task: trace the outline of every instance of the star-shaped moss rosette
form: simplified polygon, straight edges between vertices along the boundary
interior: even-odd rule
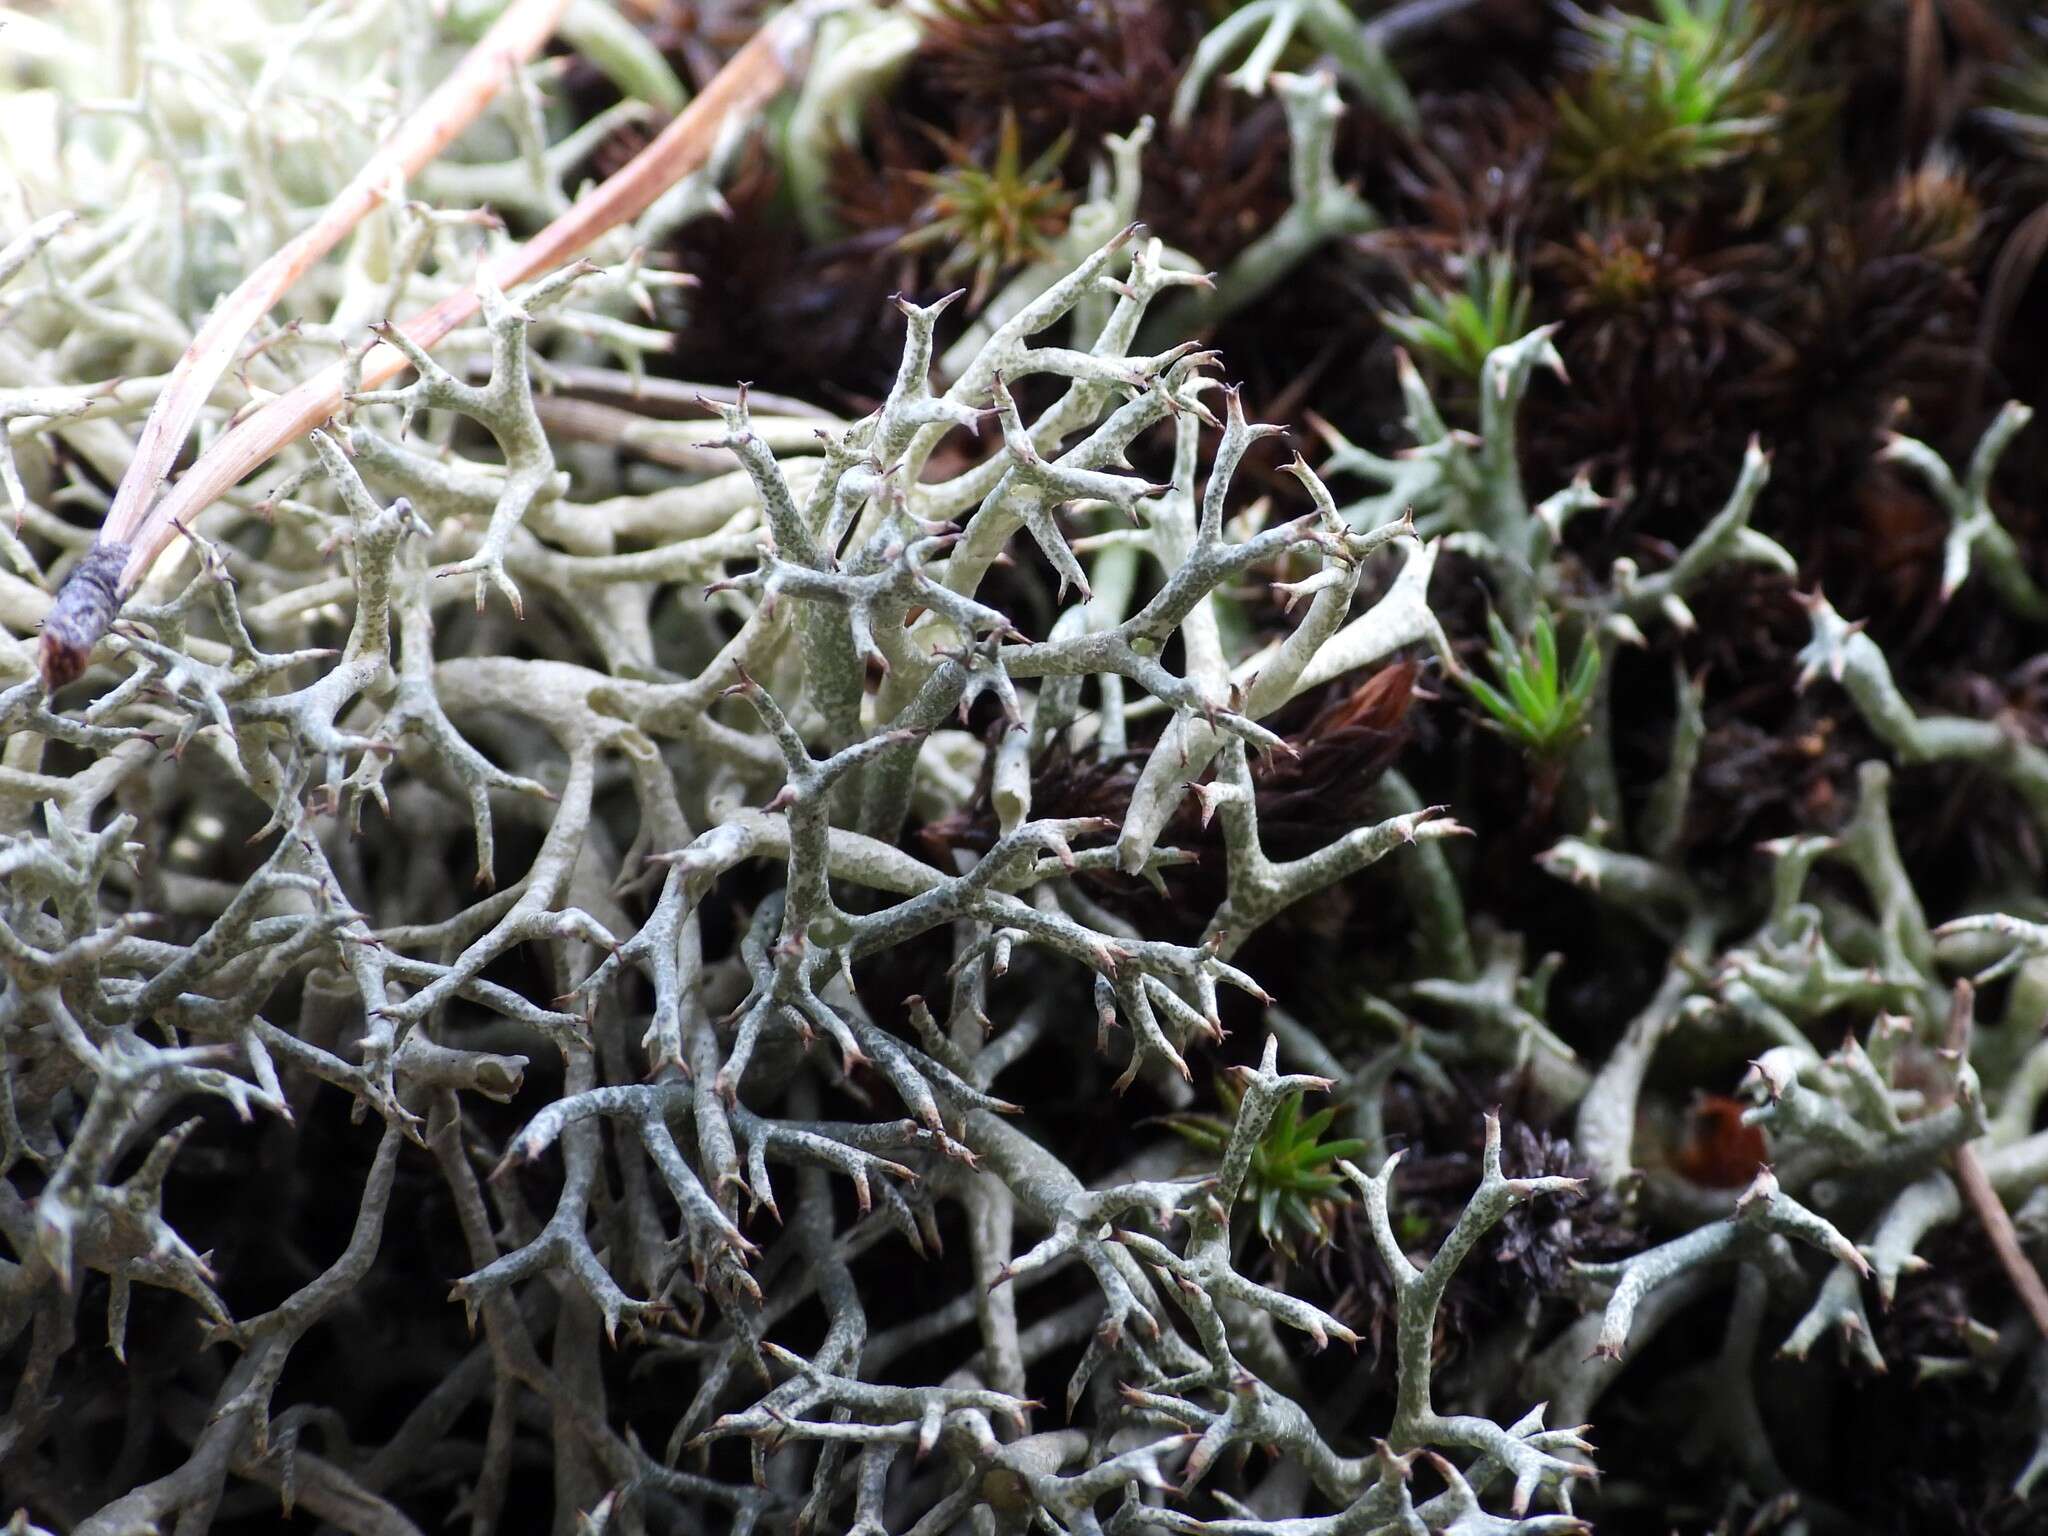
[[[1527,641],[1519,645],[1497,614],[1488,615],[1493,644],[1486,659],[1500,686],[1468,673],[1461,681],[1489,718],[1489,723],[1533,756],[1546,759],[1556,756],[1582,733],[1601,667],[1598,647],[1582,642],[1568,667],[1561,656],[1553,623],[1546,612],[1538,612]]]
[[[1462,286],[1415,282],[1403,309],[1383,311],[1379,318],[1386,329],[1400,339],[1422,363],[1469,382],[1477,379],[1489,353],[1528,332],[1531,295],[1527,284],[1518,282],[1512,257],[1497,251],[1466,262]]]
[[[1805,120],[1808,108],[1793,105],[1799,56],[1791,37],[1768,24],[1759,7],[1746,0],[1657,0],[1650,16],[1634,16],[1610,9],[1598,15],[1568,5],[1587,69],[1578,86],[1555,95],[1558,125],[1550,162],[1573,195],[1617,214],[1691,196],[1700,177],[1734,163],[1782,148],[1795,119]]]
[[[935,132],[951,163],[940,171],[911,173],[913,180],[929,192],[921,224],[897,242],[900,249],[912,251],[935,249],[946,253],[937,270],[940,277],[971,271],[969,309],[979,310],[999,276],[1047,257],[1052,239],[1063,231],[1076,201],[1059,174],[1072,140],[1066,133],[1026,165],[1023,160],[1019,124],[1013,111],[1004,110],[993,159],[984,169],[970,144]]]
[[[1283,1100],[1254,1150],[1246,1190],[1260,1236],[1271,1247],[1291,1260],[1299,1255],[1298,1242],[1317,1247],[1331,1241],[1337,1209],[1351,1203],[1338,1163],[1357,1158],[1369,1150],[1366,1142],[1353,1138],[1323,1140],[1342,1108],[1331,1104],[1305,1117],[1301,1113],[1304,1094],[1296,1092]],[[1221,1113],[1186,1112],[1165,1116],[1156,1121],[1206,1152],[1221,1156],[1237,1121],[1242,1095],[1226,1077],[1218,1076],[1215,1086]]]

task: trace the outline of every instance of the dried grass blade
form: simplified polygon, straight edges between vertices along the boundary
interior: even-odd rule
[[[141,519],[127,541],[115,542],[106,533],[74,571],[46,620],[38,659],[46,687],[54,688],[78,676],[124,600],[192,518],[271,457],[329,419],[342,404],[349,370],[337,363],[266,404],[224,433]],[[603,234],[645,211],[666,189],[707,160],[726,121],[764,105],[793,77],[807,48],[816,6],[794,5],[765,25],[647,148],[525,244],[506,250],[488,269],[489,282],[504,290],[557,269]],[[431,347],[473,316],[481,305],[475,288],[453,294],[398,328],[423,349]],[[360,361],[360,389],[378,388],[408,367],[403,354],[387,343],[378,343]]]
[[[132,543],[208,397],[248,333],[310,268],[347,236],[385,197],[394,182],[410,181],[480,115],[510,77],[552,34],[569,0],[515,0],[447,77],[372,156],[311,225],[264,260],[213,309],[177,363],[139,437],[135,456],[120,484],[99,536],[103,542]]]

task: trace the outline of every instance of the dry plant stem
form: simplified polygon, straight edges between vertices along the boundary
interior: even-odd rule
[[[1979,1219],[2001,1263],[2038,1331],[2048,1339],[2048,1288],[2022,1248],[2013,1222],[1996,1192],[1974,1147],[1967,1145],[1955,1151],[1955,1175],[1964,1199]]]
[[[478,313],[483,285],[506,290],[562,266],[606,232],[642,214],[672,184],[705,162],[727,120],[763,106],[794,75],[809,34],[811,6],[801,4],[779,15],[752,38],[654,142],[532,239],[501,254],[471,288],[452,294],[399,328],[409,343],[428,349]],[[350,368],[340,362],[273,400],[224,434],[122,540],[111,518],[101,542],[126,549],[114,596],[125,599],[190,520],[277,452],[327,421],[339,408],[351,383]],[[39,660],[46,687],[57,687],[77,676],[117,610],[95,586],[73,595],[69,583],[52,610]],[[362,357],[357,389],[377,389],[409,366],[403,351],[383,341]]]
[[[455,68],[306,229],[267,258],[214,308],[180,358],[139,435],[136,451],[89,553],[67,583],[45,627],[39,662],[48,687],[60,686],[82,672],[92,647],[167,539],[179,514],[151,516],[153,504],[208,397],[252,327],[398,185],[414,177],[476,119],[515,70],[551,36],[568,0],[515,0]]]
[[[2048,1339],[2048,1286],[2025,1253],[2012,1220],[1986,1172],[1973,1143],[1957,1147],[1954,1156],[1954,1173],[1963,1199],[1983,1227],[1995,1253],[2038,1332]],[[1949,1046],[1966,1060],[1973,1019],[1974,988],[1968,980],[1956,983],[1949,1028]]]
[[[140,434],[134,460],[118,488],[100,537],[110,542],[133,543],[154,493],[166,477],[210,391],[250,329],[326,254],[388,195],[394,182],[409,180],[444,150],[484,109],[516,68],[549,38],[568,0],[516,0],[456,68],[306,229],[254,269],[211,313],[179,360]]]

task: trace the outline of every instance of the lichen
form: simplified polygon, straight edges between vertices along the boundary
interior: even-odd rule
[[[1275,69],[1299,29],[1391,120],[1411,109],[1381,45],[1425,17],[1261,0],[1217,24],[1182,80],[1187,105],[1245,48],[1234,85],[1278,93],[1293,147],[1292,211],[1214,282],[1134,222],[1149,122],[1103,143],[1089,194],[972,318],[909,299],[892,387],[862,414],[649,377],[680,280],[653,255],[674,223],[713,210],[744,110],[697,174],[538,279],[499,291],[492,262],[575,205],[568,182],[605,131],[543,98],[538,62],[415,188],[394,188],[243,342],[197,408],[196,461],[303,376],[338,363],[349,388],[263,467],[178,523],[136,583],[126,540],[93,538],[208,307],[332,196],[463,51],[462,18],[401,1],[312,11],[241,45],[209,41],[196,3],[142,49],[99,7],[36,22],[9,159],[50,135],[61,176],[16,179],[0,202],[0,557],[0,1352],[16,1368],[0,1453],[20,1529],[203,1531],[299,1510],[340,1529],[404,1533],[430,1509],[491,1530],[1182,1531],[1254,1536],[1584,1531],[1604,1395],[1672,1318],[1717,1304],[1721,1333],[1695,1430],[1759,1497],[1797,1491],[1760,1403],[1759,1371],[1837,1340],[1862,1370],[1898,1368],[1874,1324],[1939,1228],[1973,1213],[2014,1273],[2022,1208],[2048,1181],[2043,913],[2007,892],[1931,915],[1901,856],[1893,809],[1919,764],[1972,763],[2015,791],[2048,833],[2043,751],[1996,723],[1916,709],[1879,644],[1814,594],[1803,681],[1840,685],[1880,747],[1839,830],[1774,842],[1761,884],[1708,879],[1685,858],[1705,685],[1680,668],[1650,792],[1624,794],[1614,680],[1627,651],[1698,628],[1697,603],[1731,573],[1796,565],[1753,521],[1771,465],[1766,421],[1684,542],[1589,570],[1567,532],[1621,489],[1525,470],[1517,433],[1537,374],[1564,370],[1549,326],[1485,340],[1468,422],[1399,358],[1400,430],[1367,447],[1335,431],[1280,479],[1207,331],[1379,216],[1335,171],[1336,79]],[[1451,565],[1482,587],[1511,704],[1544,672],[1519,739],[1558,774],[1542,865],[1654,958],[1632,1020],[1597,1051],[1553,998],[1561,961],[1486,918],[1456,789],[1385,773],[1362,822],[1276,829],[1264,776],[1307,694],[1467,668]],[[1949,520],[1943,595],[2037,623],[2042,599],[1989,488],[2025,410],[2008,408],[1962,474],[1903,437],[1879,450],[1924,479]],[[1490,1320],[1470,1359],[1446,1359],[1456,1287],[1505,1264],[1491,1246],[1592,1181],[1633,1240]],[[1271,942],[1337,900],[1375,905],[1404,942],[1346,1031],[1319,1032]],[[1770,1166],[1709,1188],[1661,1145],[1679,1053],[1732,1083]],[[882,87],[908,13],[861,12],[826,29],[784,161],[801,184],[824,118]],[[1457,1188],[1409,1184],[1387,1117],[1397,1081],[1457,1106],[1478,1158]],[[1313,1290],[1312,1253],[1273,1263],[1278,1147],[1302,1236],[1328,1240],[1359,1212],[1377,1311]],[[611,12],[570,34],[653,109],[679,105],[677,79]],[[1572,1130],[1514,1178],[1475,1082],[1514,1084],[1518,1113]],[[1054,763],[1122,776],[1117,814],[1071,814],[1048,793]],[[1224,1115],[1189,1116],[1195,1068],[1236,1056]],[[393,320],[474,302],[477,321],[424,344]],[[1387,1392],[1317,1356],[1386,1343]],[[373,347],[397,352],[410,378],[363,386]],[[1211,1168],[1188,1172],[1174,1125],[1198,1125]],[[2018,1359],[2039,1342],[1991,1328],[1985,1358]],[[985,840],[920,841],[913,829],[972,820]]]

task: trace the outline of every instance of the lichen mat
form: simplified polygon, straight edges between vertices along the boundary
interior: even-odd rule
[[[1614,707],[1642,648],[1696,631],[1717,581],[1799,565],[1755,520],[1774,471],[1765,421],[1684,542],[1594,571],[1570,540],[1614,499],[1587,477],[1537,485],[1516,447],[1535,385],[1564,372],[1555,324],[1484,338],[1462,383],[1389,355],[1401,418],[1375,440],[1325,424],[1314,467],[1249,416],[1215,329],[1382,216],[1336,169],[1341,87],[1406,129],[1417,119],[1381,43],[1457,8],[1406,9],[1320,73],[1279,70],[1297,22],[1334,51],[1350,11],[1258,0],[1209,32],[1172,97],[1192,113],[1246,47],[1232,90],[1273,94],[1294,211],[1213,278],[1138,218],[1152,119],[1091,147],[1088,191],[983,305],[902,299],[894,379],[857,411],[661,376],[686,278],[659,260],[674,232],[718,211],[780,75],[701,115],[690,174],[581,225],[588,262],[538,261],[590,159],[684,87],[624,11],[565,11],[575,65],[531,62],[451,152],[377,195],[201,378],[180,362],[216,301],[355,184],[365,157],[476,45],[429,6],[327,7],[275,25],[257,54],[158,37],[188,69],[140,69],[109,12],[30,18],[41,75],[5,133],[11,161],[46,121],[73,216],[24,175],[0,204],[0,835],[0,1345],[9,1374],[0,1461],[14,1531],[235,1533],[299,1515],[351,1533],[782,1530],[1556,1536],[1629,1515],[1600,1485],[1640,1475],[1596,1431],[1674,1319],[1716,1325],[1699,1440],[1761,1497],[1788,1494],[1759,1397],[1767,1362],[1841,1348],[1858,1369],[1892,1370],[1872,1327],[1956,1225],[1991,1233],[2002,1312],[1955,1368],[2048,1380],[2036,1319],[2048,926],[2018,901],[1929,913],[1895,836],[1896,769],[1968,764],[2048,832],[2048,754],[1998,722],[1917,710],[1879,643],[1814,591],[1793,685],[1838,692],[1869,745],[1837,831],[1774,841],[1747,885],[1702,876],[1683,833],[1706,736],[1703,673],[1674,667],[1649,730]],[[1560,965],[1491,920],[1465,783],[1412,783],[1407,744],[1457,710],[1544,784],[1539,864],[1607,949],[1652,955],[1609,1039],[1552,1002]],[[1906,436],[1879,448],[1947,520],[1943,589],[2035,623],[2048,609],[1990,487],[2028,412],[2012,405],[1962,466]],[[816,123],[895,78],[906,12],[824,14],[773,148],[800,187]],[[190,475],[312,378],[324,409],[235,471]],[[193,465],[153,507],[186,429],[150,469],[141,424],[169,394],[192,403]],[[1371,936],[1378,982],[1318,996],[1330,933]],[[1731,1068],[1700,1147],[1674,1156],[1699,1058]],[[2007,1473],[2018,1509],[2048,1463],[2036,1413]],[[157,477],[102,538],[95,523],[136,465]],[[1418,1099],[1455,1123],[1447,1151],[1413,1136]],[[589,69],[624,106],[568,109]],[[71,109],[127,91],[91,132]]]

